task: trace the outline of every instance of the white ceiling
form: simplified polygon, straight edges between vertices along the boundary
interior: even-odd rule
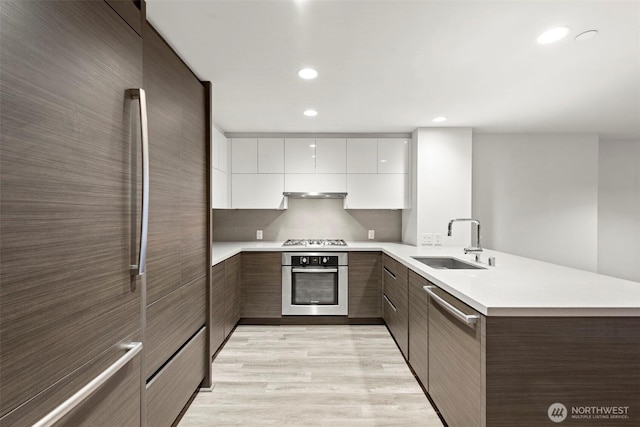
[[[472,127],[477,132],[599,133],[603,139],[640,139],[640,1],[588,1],[566,0],[527,1],[329,0],[147,0],[147,18],[202,80],[212,81],[214,90],[214,123],[224,132],[372,132],[377,133],[410,132],[421,126]],[[556,26],[570,26],[570,35],[554,45],[538,45],[535,40],[543,30]],[[320,72],[318,79],[306,82],[297,77],[297,70],[308,65]],[[600,31],[596,38],[578,43],[573,37],[591,28]],[[317,108],[318,116],[309,119],[301,113],[308,108]],[[434,124],[431,119],[443,115],[450,119],[442,124]]]

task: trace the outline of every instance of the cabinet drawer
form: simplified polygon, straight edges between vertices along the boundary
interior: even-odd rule
[[[396,335],[393,333],[396,331],[397,323],[397,309],[395,306],[387,296],[383,294],[382,300],[383,308],[383,318],[388,328],[392,335]]]
[[[242,254],[237,254],[225,261],[224,308],[224,337],[226,338],[230,334],[240,318],[241,282],[241,266]]]
[[[110,425],[128,427],[140,426],[140,369],[141,353],[139,353],[111,375],[103,385],[75,407],[54,425],[60,427]],[[124,356],[123,343],[132,343],[131,336],[120,343],[115,345],[88,363],[17,408],[0,418],[0,426],[26,427],[34,424],[51,412]]]
[[[206,364],[208,363],[205,351],[207,330],[203,327],[172,359],[154,378],[147,386],[147,425],[156,427],[171,426],[181,411],[205,376]]]
[[[157,370],[195,333],[206,323],[206,275],[186,285],[147,307],[146,358],[146,376],[147,380]]]
[[[408,356],[408,333],[407,314],[406,310],[401,310],[385,295],[383,295],[383,316],[388,328],[395,340],[401,352],[406,359]]]
[[[399,310],[406,313],[406,305],[408,301],[408,268],[387,255],[383,255],[383,292]]]
[[[428,392],[428,314],[429,298],[423,287],[431,284],[427,280],[410,270],[409,278],[409,361],[415,372],[425,388]]]
[[[224,294],[225,290],[225,261],[217,264],[211,268],[210,315],[209,333],[210,335],[210,355],[214,355],[224,341],[225,337],[224,329],[225,319],[225,298]]]
[[[408,355],[408,268],[392,258],[385,254],[383,257],[383,299],[386,298],[385,315],[385,320],[401,351],[406,359]],[[396,310],[388,311],[392,306]]]

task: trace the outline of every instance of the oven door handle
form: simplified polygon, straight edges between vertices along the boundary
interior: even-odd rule
[[[319,269],[299,268],[292,268],[292,273],[337,273],[339,269],[335,268],[323,268]]]

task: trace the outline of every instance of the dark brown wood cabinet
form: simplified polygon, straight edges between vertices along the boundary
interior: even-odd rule
[[[392,335],[405,358],[408,358],[408,268],[388,255],[382,254],[383,270],[382,274],[383,288],[383,317]]]
[[[205,327],[208,314],[208,283],[209,265],[208,254],[208,144],[208,106],[209,88],[198,79],[149,23],[143,26],[144,58],[143,74],[148,106],[150,174],[150,207],[149,222],[145,348],[146,354],[144,371],[147,383],[147,425],[170,425],[199,384],[206,377],[201,360],[208,359],[207,331]],[[152,384],[180,384],[174,389],[156,386]],[[188,373],[183,372],[189,365],[194,369]],[[169,394],[172,405],[167,401]]]
[[[141,340],[141,285],[130,276],[129,266],[137,244],[131,243],[132,186],[138,184],[132,177],[132,163],[136,162],[140,142],[136,133],[138,104],[130,100],[127,89],[142,87],[142,38],[104,1],[2,1],[0,7],[1,66],[0,229],[0,369],[2,376],[0,399],[0,425],[29,425],[47,414],[123,355],[123,344]],[[63,422],[76,425],[79,419],[95,425],[116,422],[121,425],[140,425],[140,356],[136,356],[98,393],[76,408]],[[142,19],[139,9],[132,12]]]
[[[429,380],[429,365],[428,350],[429,320],[428,316],[429,306],[429,298],[423,287],[431,284],[428,281],[413,271],[409,269],[409,322],[408,337],[409,341],[408,345],[409,357],[408,359],[414,371],[427,391],[429,390],[428,382]]]
[[[186,65],[182,64],[181,71],[181,126],[180,197],[179,201],[180,213],[180,227],[181,249],[180,253],[181,283],[186,284],[207,275],[210,265],[208,254],[209,241],[207,232],[208,228],[209,190],[208,185],[210,172],[208,150],[209,141],[208,136],[209,121],[207,113],[207,99],[210,95],[206,86],[201,82],[197,78]]]
[[[349,252],[349,268],[348,273],[349,295],[349,305],[348,318],[378,318],[382,317],[382,300],[380,296],[382,293],[382,256],[380,252]]]
[[[209,337],[210,347],[209,351],[210,357],[214,355],[220,347],[226,338],[225,331],[225,260],[211,267],[210,310]]]
[[[143,352],[132,359],[102,388],[79,405],[61,421],[61,425],[141,425],[145,398],[139,378],[159,375],[186,348],[199,355],[184,363],[190,364],[207,354],[205,340],[193,338],[206,322],[208,263],[208,90],[144,19],[144,2],[110,1],[3,1],[0,9],[2,93],[1,101],[1,173],[0,368],[3,380],[0,395],[0,425],[29,425],[44,416],[122,356],[128,343],[143,341]],[[137,257],[141,188],[139,108],[128,89],[145,89],[149,122],[150,202],[147,272],[143,279],[132,277],[129,269]],[[189,395],[196,389],[192,379]],[[195,375],[205,377],[199,368]]]
[[[241,314],[241,318],[280,318],[282,311],[282,256],[280,252],[244,252],[242,256]]]
[[[241,280],[242,280],[241,272],[242,258],[242,254],[237,254],[225,261],[225,282],[224,287],[225,305],[224,328],[224,334],[225,338],[229,336],[240,319]]]
[[[202,328],[171,360],[162,370],[147,386],[147,426],[160,427],[170,427],[204,377],[206,366],[210,362],[202,350],[206,342],[206,328]]]
[[[494,427],[556,425],[549,419],[548,408],[555,403],[562,403],[566,409],[566,419],[556,424],[564,426],[636,426],[640,417],[640,317],[487,317],[484,358],[486,377],[485,393],[486,421],[484,425]],[[614,415],[611,408],[619,408]]]
[[[201,277],[182,287],[147,307],[147,327],[145,341],[147,347],[145,372],[148,379],[178,351],[206,322],[206,277]],[[205,353],[205,346],[201,349]]]
[[[144,28],[144,82],[147,94],[149,131],[150,181],[150,201],[147,280],[147,303],[150,304],[192,281],[207,274],[207,218],[208,200],[207,177],[207,127],[206,106],[207,90],[153,28],[147,23]]]

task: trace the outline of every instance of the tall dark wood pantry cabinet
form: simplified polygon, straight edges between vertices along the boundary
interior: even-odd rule
[[[132,218],[138,220],[140,181],[137,175],[140,149],[138,105],[127,90],[142,87],[142,42],[139,22],[127,22],[105,1],[0,1],[1,60],[0,237],[0,369],[2,377],[0,395],[0,424],[10,426],[30,425],[41,419],[129,351],[128,346],[141,340],[141,300],[144,287],[129,271],[139,245]],[[109,378],[106,384],[62,419],[64,425],[140,426],[140,353]],[[129,17],[142,17],[132,2],[123,5]]]
[[[208,163],[207,114],[208,90],[148,22],[144,28],[144,53],[143,78],[148,100],[151,174],[150,179],[149,251],[148,258],[145,347],[146,357],[144,370],[147,390],[147,424],[154,427],[170,426],[205,376],[209,359],[209,343],[205,329],[208,305],[207,290],[210,267],[208,261]]]
[[[107,371],[106,381],[59,419],[55,425],[154,426],[171,425],[204,378],[208,368],[207,295],[208,274],[209,86],[202,83],[144,19],[145,2],[129,0],[57,1],[1,1],[0,6],[1,55],[0,240],[0,426],[27,426],[52,417],[71,399]],[[146,273],[137,275],[141,244],[142,194],[148,194],[149,205]],[[142,129],[148,129],[149,188],[143,192],[143,170]],[[142,126],[145,109],[149,127]]]

